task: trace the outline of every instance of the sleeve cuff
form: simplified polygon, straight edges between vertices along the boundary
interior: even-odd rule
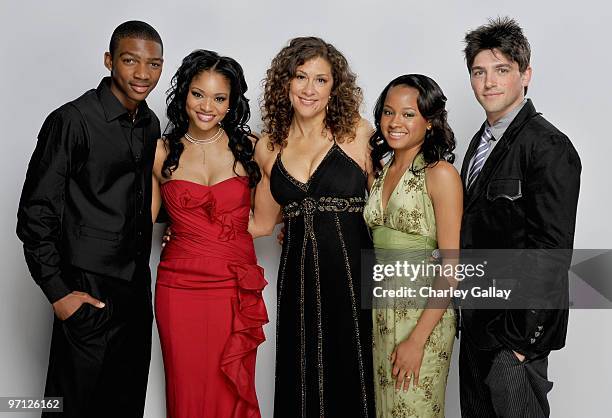
[[[67,295],[72,292],[71,291],[60,276],[56,276],[49,279],[42,283],[38,283],[50,303],[53,303]]]

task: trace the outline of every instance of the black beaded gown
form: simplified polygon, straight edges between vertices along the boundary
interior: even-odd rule
[[[278,277],[276,369],[274,418],[331,418],[347,417],[374,418],[372,363],[371,312],[361,310],[360,271],[360,253],[362,248],[371,248],[371,242],[362,214],[365,198],[367,179],[360,167],[335,142],[307,183],[298,182],[284,167],[279,153],[271,172],[271,192],[276,201],[281,205],[286,228]]]

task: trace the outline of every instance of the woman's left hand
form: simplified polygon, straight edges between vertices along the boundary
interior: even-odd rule
[[[418,385],[420,369],[424,353],[424,343],[409,338],[397,345],[391,356],[391,362],[393,366],[392,373],[396,379],[396,383],[395,387],[397,391],[401,390],[403,385],[403,390],[407,391],[412,380],[413,387]]]

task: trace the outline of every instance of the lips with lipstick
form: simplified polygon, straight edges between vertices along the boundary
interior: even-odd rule
[[[389,139],[397,140],[400,139],[405,135],[407,134],[407,132],[399,131],[391,131],[388,133]]]
[[[199,121],[200,120],[202,122],[207,123],[212,121],[215,117],[215,115],[211,114],[207,114],[199,112],[196,112],[196,115]]]
[[[300,103],[305,106],[312,106],[318,102],[318,100],[314,99],[309,99],[301,97],[298,97]]]

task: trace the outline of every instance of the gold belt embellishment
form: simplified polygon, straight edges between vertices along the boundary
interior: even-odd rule
[[[347,198],[333,197],[324,197],[314,198],[306,198],[300,201],[295,201],[288,204],[283,208],[282,212],[284,218],[290,218],[302,215],[310,217],[316,212],[362,212],[366,201],[364,197],[351,197]]]

